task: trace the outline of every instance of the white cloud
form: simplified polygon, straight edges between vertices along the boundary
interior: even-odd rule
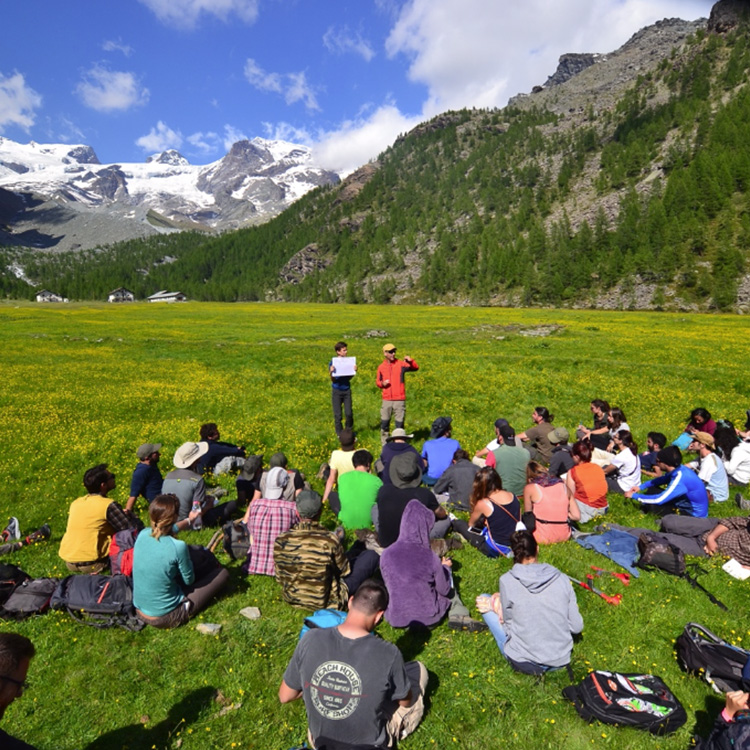
[[[427,96],[423,104],[423,114],[428,117],[451,108],[505,106],[508,98],[542,83],[555,71],[560,54],[567,52],[610,52],[619,47],[638,29],[665,17],[697,18],[705,13],[710,4],[709,0],[569,0],[552,4],[545,0],[528,0],[524,3],[488,3],[484,0],[465,0],[460,4],[450,0],[411,0],[402,10],[386,42],[388,56],[405,55],[410,60],[409,79],[427,86]]]
[[[317,134],[314,149],[314,160],[326,168],[344,174],[350,173],[386,149],[398,135],[409,131],[422,120],[421,116],[405,116],[393,103],[386,103],[376,109],[367,117],[362,116],[342,123],[337,129]]]
[[[150,154],[155,153],[160,153],[169,149],[178,149],[182,146],[183,140],[183,136],[179,131],[175,131],[170,128],[162,121],[158,121],[156,127],[152,127],[149,133],[137,139],[135,143],[139,147],[145,152]]]
[[[130,72],[112,71],[100,65],[96,65],[84,74],[84,79],[76,86],[76,91],[85,105],[97,111],[102,112],[122,111],[145,104],[149,98],[148,88],[142,87],[135,74]]]
[[[364,39],[359,32],[352,32],[347,26],[336,28],[332,26],[328,28],[323,37],[323,42],[326,48],[331,52],[340,54],[353,53],[359,55],[367,62],[371,61],[375,54],[374,50],[368,41]]]
[[[222,144],[222,140],[219,135],[213,132],[202,133],[201,131],[190,135],[186,138],[187,142],[191,144],[196,151],[203,155],[207,155],[216,153]]]
[[[133,48],[128,45],[123,44],[120,40],[106,40],[101,45],[103,50],[109,52],[120,51],[124,56],[129,57],[133,52]]]
[[[48,128],[49,138],[55,142],[68,143],[86,143],[86,136],[82,129],[75,124],[72,120],[65,116],[60,116],[59,123],[54,130],[50,127]]]
[[[281,140],[304,145],[311,145],[313,141],[311,134],[306,128],[299,128],[285,122],[276,123],[262,122],[266,138],[272,140]]]
[[[231,125],[227,124],[224,127],[224,135],[223,144],[226,151],[229,151],[234,143],[241,140],[248,140],[248,137],[240,130]]]
[[[304,72],[298,72],[281,74],[274,72],[269,72],[260,67],[254,59],[248,57],[244,69],[244,74],[249,83],[259,90],[282,94],[288,106],[301,100],[309,111],[320,110],[316,96],[315,88],[308,83]]]
[[[228,22],[231,16],[236,16],[244,22],[249,24],[254,22],[258,15],[258,0],[140,0],[140,2],[150,9],[163,23],[180,28],[194,28],[202,14],[215,16],[224,22]]]
[[[7,78],[0,72],[0,132],[3,132],[5,126],[11,125],[20,127],[27,131],[35,122],[35,110],[42,105],[42,97],[30,87],[26,83],[23,75],[17,72]]]

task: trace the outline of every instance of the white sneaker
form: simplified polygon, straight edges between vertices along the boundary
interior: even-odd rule
[[[15,541],[19,540],[21,535],[20,530],[20,525],[18,519],[15,517],[11,517],[2,535],[7,538],[8,541]]]

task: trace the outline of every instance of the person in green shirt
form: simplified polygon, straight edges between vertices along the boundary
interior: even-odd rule
[[[378,491],[382,485],[382,481],[376,476],[370,473],[373,457],[368,450],[359,450],[354,452],[352,459],[354,471],[340,475],[338,482],[338,489],[341,506],[338,516],[340,522],[348,529],[370,528],[372,525],[371,510],[376,501]]]

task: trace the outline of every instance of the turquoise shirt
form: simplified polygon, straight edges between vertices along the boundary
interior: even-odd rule
[[[150,529],[145,529],[139,533],[134,546],[133,559],[133,594],[134,606],[147,616],[160,617],[170,612],[180,605],[185,596],[180,584],[191,585],[194,581],[194,573],[187,544],[170,536],[163,536],[159,539],[153,539]]]

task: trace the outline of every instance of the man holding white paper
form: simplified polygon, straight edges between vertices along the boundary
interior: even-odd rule
[[[356,373],[356,358],[347,356],[348,349],[346,342],[338,341],[334,347],[337,356],[329,362],[329,373],[332,385],[332,405],[334,417],[335,430],[337,435],[342,431],[342,405],[345,418],[345,428],[351,430],[353,426],[353,418],[351,392],[351,381]]]

